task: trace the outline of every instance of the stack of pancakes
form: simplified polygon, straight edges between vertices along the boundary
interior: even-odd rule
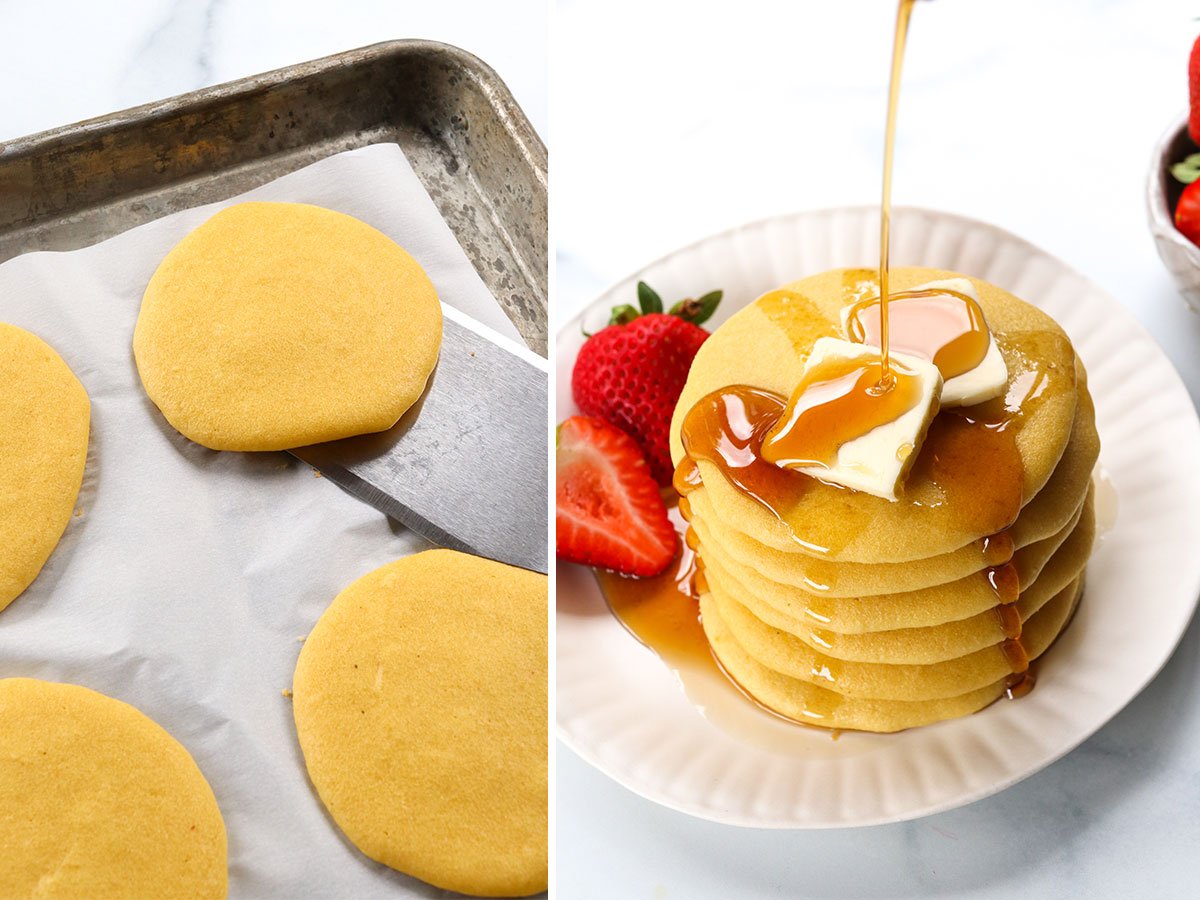
[[[842,307],[877,289],[868,270],[836,270],[798,282],[743,309],[714,333],[697,354],[671,426],[674,463],[695,469],[680,506],[691,523],[687,541],[697,552],[702,624],[716,658],[731,677],[759,703],[793,720],[833,728],[889,732],[976,712],[1019,683],[1020,656],[1037,659],[1067,625],[1082,592],[1083,575],[1095,534],[1090,478],[1100,448],[1085,373],[1066,335],[1047,315],[992,285],[971,279],[1010,372],[1006,396],[990,406],[1008,410],[1003,426],[1013,465],[998,465],[996,458],[956,458],[934,424],[895,502],[813,481],[794,502],[769,507],[734,484],[710,458],[685,452],[682,429],[688,412],[710,393],[741,384],[789,396],[800,381],[805,359],[818,337],[843,335],[839,320]],[[891,273],[894,292],[962,275],[908,267]],[[1016,576],[1020,599],[1003,609],[996,575]],[[1012,640],[1013,610],[1021,622],[1015,655]],[[941,411],[941,418],[972,412]]]

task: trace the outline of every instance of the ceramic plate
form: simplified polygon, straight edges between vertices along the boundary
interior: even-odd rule
[[[647,798],[696,816],[738,825],[787,828],[849,827],[909,819],[962,805],[1002,790],[1048,765],[1084,741],[1134,698],[1166,662],[1188,623],[1200,592],[1200,469],[1200,423],[1180,378],[1156,344],[1126,309],[1060,261],[992,225],[933,211],[902,209],[894,213],[892,256],[896,265],[923,265],[965,272],[994,283],[1045,309],[1066,329],[1087,366],[1103,444],[1101,463],[1115,489],[1117,513],[1089,563],[1086,595],[1075,620],[1040,666],[1037,688],[1021,701],[1002,701],[973,716],[888,736],[845,732],[836,740],[822,730],[794,726],[761,713],[740,697],[690,682],[688,697],[676,675],[611,617],[588,569],[563,563],[557,573],[557,714],[559,735],[568,746],[610,777]],[[581,314],[592,329],[604,325],[609,307],[634,300],[636,279],[644,278],[668,299],[724,288],[725,301],[711,328],[770,288],[832,267],[873,266],[877,258],[878,210],[842,207],[766,220],[714,236],[666,257],[602,295]],[[573,413],[569,373],[582,340],[578,318],[559,331],[557,350],[558,421]],[[1112,497],[1101,504],[1111,516]]]

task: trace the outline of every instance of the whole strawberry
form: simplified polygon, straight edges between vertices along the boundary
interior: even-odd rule
[[[1193,243],[1200,245],[1200,181],[1194,181],[1185,187],[1178,201],[1174,215],[1175,224],[1178,230]]]
[[[642,281],[638,283],[639,310],[629,305],[614,308],[609,326],[588,338],[578,354],[572,376],[572,392],[576,404],[582,413],[603,419],[631,435],[645,454],[652,474],[660,486],[670,484],[673,469],[669,451],[669,427],[674,408],[684,386],[694,356],[710,333],[698,326],[712,315],[723,293],[715,290],[695,300],[682,300],[664,314],[661,297]]]
[[[1200,38],[1197,38],[1190,53],[1188,70],[1189,106],[1188,133],[1195,144],[1200,145]]]

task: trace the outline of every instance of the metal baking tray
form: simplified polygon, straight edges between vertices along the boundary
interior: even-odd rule
[[[545,147],[497,74],[479,59],[456,47],[425,40],[396,40],[300,64],[0,144],[0,261],[31,250],[65,250],[83,247],[178,210],[225,199],[338,152],[379,143],[398,143],[478,272],[532,350],[547,355],[547,157]]]

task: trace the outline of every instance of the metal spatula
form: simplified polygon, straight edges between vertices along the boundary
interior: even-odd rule
[[[452,308],[444,306],[444,331],[439,361],[422,398],[387,432],[305,447],[290,451],[348,492],[438,544],[544,573],[548,572],[548,363],[528,350],[487,329]]]

